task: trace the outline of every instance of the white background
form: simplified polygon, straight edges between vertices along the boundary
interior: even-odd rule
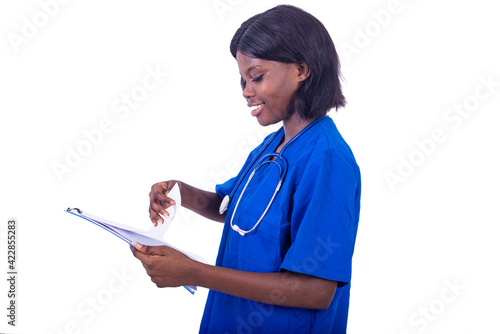
[[[28,333],[197,333],[207,293],[202,287],[193,297],[183,289],[157,289],[124,242],[63,211],[74,205],[102,217],[148,229],[148,195],[151,184],[168,179],[179,179],[205,189],[235,174],[249,152],[272,128],[261,129],[242,99],[237,66],[229,51],[229,41],[240,24],[251,16],[280,3],[273,1],[77,1],[59,4],[45,22],[41,5],[55,1],[3,1],[0,6],[1,37],[0,48],[0,209],[2,248],[4,255],[7,219],[18,218],[18,328],[6,326],[7,280],[0,279],[0,331]],[[499,331],[499,226],[498,200],[500,78],[498,36],[500,25],[494,3],[487,0],[465,1],[312,1],[289,1],[318,17],[330,32],[340,56],[348,107],[331,115],[350,145],[361,168],[363,180],[362,209],[353,265],[349,333],[495,333]],[[176,242],[214,262],[222,226],[181,211],[171,232]],[[149,68],[169,73],[127,116],[113,111],[113,103],[140,86]],[[58,177],[53,164],[67,164],[68,151],[87,148],[87,155]],[[92,132],[106,118],[112,122],[112,131],[94,139],[95,145],[85,147],[85,132]],[[468,103],[467,117],[462,119],[447,110]],[[441,131],[441,142],[431,145],[428,141],[434,131]],[[404,174],[391,188],[387,173]],[[426,142],[427,154],[421,151],[415,141]],[[496,83],[487,90],[480,78]],[[401,166],[403,160],[413,160],[415,167]],[[29,31],[27,20],[41,27]],[[91,299],[97,300],[96,310],[91,308]]]

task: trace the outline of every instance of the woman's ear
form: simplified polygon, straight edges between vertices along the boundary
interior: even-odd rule
[[[298,75],[299,81],[303,81],[307,79],[310,75],[310,71],[308,66],[303,62],[299,62],[298,64],[297,62]]]

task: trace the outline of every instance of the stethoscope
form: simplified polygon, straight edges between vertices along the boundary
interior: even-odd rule
[[[236,193],[236,192],[251,168],[257,161],[257,164],[247,181],[237,201],[230,220],[230,224],[231,228],[242,236],[244,236],[257,228],[269,209],[282,185],[288,170],[288,162],[284,154],[289,147],[302,135],[324,117],[320,117],[309,124],[290,140],[282,149],[279,153],[274,152],[266,154],[261,157],[264,152],[274,140],[274,139],[284,131],[283,126],[266,142],[247,167],[244,172],[238,180],[230,195],[226,195],[223,199],[220,206],[219,213],[222,214],[228,209],[229,205]],[[275,164],[280,168],[279,181],[269,202],[263,213],[253,227],[249,230],[243,230],[237,225],[232,223],[241,199],[247,187],[257,171],[262,167],[269,164]],[[271,160],[274,156],[275,159]]]

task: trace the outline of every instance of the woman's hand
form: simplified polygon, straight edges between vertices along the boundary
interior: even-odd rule
[[[168,216],[167,208],[175,204],[174,200],[168,197],[168,194],[177,182],[180,190],[182,201],[182,206],[206,218],[223,223],[225,219],[226,213],[222,214],[219,214],[219,209],[222,199],[217,193],[202,190],[180,181],[176,180],[169,180],[171,181],[160,182],[155,184],[151,187],[149,212],[151,220],[156,227],[159,222],[164,224],[164,220],[160,215]]]
[[[145,246],[134,242],[135,248],[131,245],[131,250],[135,257],[141,261],[152,281],[159,287],[176,287],[184,285],[190,285],[190,279],[189,275],[192,271],[191,269],[196,262],[180,252],[168,246]]]
[[[150,199],[150,203],[149,212],[150,218],[154,225],[157,226],[158,222],[164,223],[164,219],[161,215],[165,216],[169,216],[169,213],[165,210],[170,206],[175,204],[175,201],[167,196],[170,191],[174,186],[178,182],[174,180],[169,180],[171,181],[160,182],[153,185],[149,195]],[[180,182],[179,185],[180,188]]]

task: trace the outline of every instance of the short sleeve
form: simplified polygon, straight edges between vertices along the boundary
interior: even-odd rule
[[[311,157],[293,196],[293,208],[291,220],[291,245],[285,255],[281,269],[301,273],[339,282],[341,286],[350,281],[351,275],[352,258],[359,217],[360,192],[361,188],[359,169],[353,158],[343,156],[330,149],[322,152]]]
[[[238,179],[238,176],[232,178],[225,182],[221,184],[217,184],[215,189],[217,194],[222,198],[223,198],[231,193]],[[243,172],[241,171],[241,169],[239,173]]]

